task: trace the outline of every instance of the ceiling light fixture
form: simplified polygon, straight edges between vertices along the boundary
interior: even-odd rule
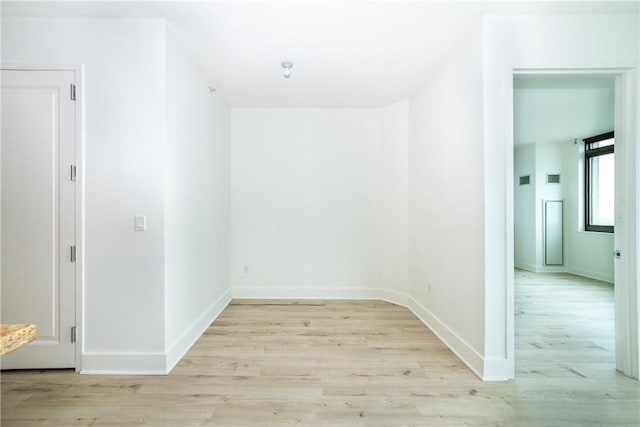
[[[287,79],[291,76],[291,68],[293,67],[293,63],[290,61],[284,60],[282,61],[281,62],[281,66],[284,70],[283,76]]]

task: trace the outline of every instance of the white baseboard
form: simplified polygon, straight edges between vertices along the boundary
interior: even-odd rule
[[[513,266],[518,269],[538,273],[564,273],[569,272],[566,266],[562,265],[563,266],[535,266],[516,264]]]
[[[516,268],[537,273],[568,273],[580,276],[610,283],[614,283],[614,278],[611,276],[598,271],[564,266],[547,266],[539,267],[524,265],[515,265]]]
[[[537,268],[537,272],[542,273],[567,273],[568,271],[566,267],[567,266],[542,266]]]
[[[175,366],[191,347],[201,336],[207,328],[219,315],[231,300],[231,294],[228,289],[224,294],[205,311],[169,348],[165,353],[98,353],[90,352],[82,354],[82,365],[81,374],[137,375],[167,375]]]
[[[572,268],[567,271],[572,274],[577,275],[584,277],[602,281],[610,283],[614,283],[614,277],[604,274],[600,272],[586,269],[578,268]]]
[[[377,299],[405,307],[409,308],[409,295],[386,289],[374,289],[375,294]]]
[[[82,358],[82,367],[81,374],[155,375],[167,375],[206,329],[219,315],[232,299],[368,299],[381,300],[406,307],[447,346],[481,379],[487,381],[501,381],[509,378],[504,377],[506,361],[485,361],[482,356],[465,341],[415,299],[402,293],[379,288],[233,288],[225,293],[201,315],[185,333],[173,343],[166,353],[83,353]]]
[[[406,307],[408,304],[408,298],[406,294],[398,292],[380,288],[350,287],[352,288],[274,288],[252,287],[246,287],[244,288],[232,288],[232,297],[235,299],[336,299],[346,299],[381,300]]]
[[[232,298],[235,299],[379,299],[375,295],[374,289],[361,287],[328,288],[311,288],[297,287],[293,288],[277,287],[237,287],[231,289]]]
[[[163,353],[83,353],[81,374],[97,374],[120,375],[166,375],[166,355]]]
[[[532,272],[536,272],[536,267],[532,265],[526,264],[521,264],[515,263],[514,266],[515,268],[523,270]]]
[[[226,290],[182,335],[170,346],[166,352],[166,373],[169,373],[201,336],[211,324],[227,306],[231,300],[231,294],[230,290]]]
[[[484,360],[482,356],[465,341],[415,299],[412,297],[408,297],[409,303],[408,308],[446,345],[462,360],[479,378],[484,380]]]
[[[514,362],[503,358],[500,359],[484,358],[484,367],[482,380],[488,382],[507,381],[514,378]]]

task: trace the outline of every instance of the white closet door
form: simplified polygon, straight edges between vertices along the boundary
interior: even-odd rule
[[[1,178],[1,319],[2,323],[36,323],[38,337],[36,341],[2,357],[1,369],[63,368],[75,367],[75,345],[72,341],[72,328],[75,322],[75,264],[71,257],[72,248],[75,244],[75,182],[71,178],[71,165],[75,164],[75,103],[71,98],[71,85],[75,79],[74,71],[48,71],[2,70],[1,81],[2,88],[1,135],[2,139]]]

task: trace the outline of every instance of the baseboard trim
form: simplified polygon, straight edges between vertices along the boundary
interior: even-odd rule
[[[79,374],[88,374],[95,375],[99,374],[110,375],[166,375],[166,355],[163,353],[83,353],[82,358],[82,368]]]
[[[221,313],[231,300],[231,291],[227,290],[192,324],[184,334],[177,339],[165,353],[105,353],[91,352],[82,354],[82,368],[79,374],[104,375],[167,375],[202,335],[207,328]]]
[[[506,379],[502,373],[506,361],[485,361],[479,353],[414,298],[402,293],[379,288],[234,288],[227,291],[208,309],[204,312],[182,336],[176,340],[165,353],[83,353],[81,374],[150,375],[167,375],[200,337],[209,325],[214,321],[233,299],[349,299],[380,300],[406,307],[428,328],[464,363],[483,381],[501,381]]]
[[[535,267],[520,265],[515,265],[515,268],[536,273],[568,273],[584,277],[609,283],[614,283],[614,277],[606,275],[599,272],[585,269],[562,266],[551,266]]]
[[[347,288],[302,288],[298,287],[294,288],[276,287],[244,287],[240,288],[232,288],[231,293],[233,299],[378,299],[375,295],[374,289],[368,288],[353,287]]]
[[[486,358],[484,361],[484,367],[482,380],[486,382],[497,382],[510,380],[514,378],[514,367],[513,362],[503,358],[498,359]]]
[[[515,263],[514,266],[517,269],[519,269],[532,272],[536,272],[536,270],[535,266],[530,265],[526,264],[521,264]]]
[[[572,268],[568,270],[569,273],[580,276],[596,280],[602,281],[613,284],[614,282],[614,277],[607,276],[598,272],[577,268]]]
[[[166,352],[166,373],[169,373],[201,336],[211,324],[227,306],[231,301],[231,294],[230,290],[226,290],[182,335],[170,346]]]
[[[484,380],[484,358],[472,347],[463,339],[460,337],[445,324],[413,297],[409,297],[409,303],[408,307],[445,345],[482,380]]]
[[[521,265],[517,264],[513,266],[516,267],[514,268],[537,273],[565,273],[570,272],[565,265],[557,266],[537,266]]]
[[[388,302],[394,304],[409,308],[409,296],[400,292],[392,291],[385,289],[375,289],[374,291],[377,296],[376,299]]]
[[[391,303],[407,307],[408,303],[408,298],[406,294],[381,288],[364,288],[360,287],[342,288],[280,288],[247,287],[243,288],[232,288],[232,299],[325,299],[382,300]]]

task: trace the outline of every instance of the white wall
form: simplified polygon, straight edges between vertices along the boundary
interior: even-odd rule
[[[208,80],[177,40],[172,30],[168,26],[166,54],[166,81],[167,143],[165,165],[165,307],[166,324],[165,338],[169,370],[198,338],[230,300],[229,283],[229,237],[230,225],[229,210],[230,160],[229,109],[218,95],[210,93]]]
[[[639,32],[637,15],[579,16],[550,16],[484,17],[483,34],[484,64],[483,70],[484,112],[484,145],[485,235],[490,237],[485,240],[485,302],[485,379],[507,379],[514,375],[513,314],[513,222],[512,141],[513,129],[510,120],[512,109],[513,70],[567,69],[573,71],[581,69],[596,69],[637,70],[639,61]],[[637,243],[636,222],[631,222],[627,231],[631,260],[630,289],[636,289],[637,277],[637,259],[633,249]],[[624,162],[630,176],[635,176],[636,152],[631,144]],[[618,214],[634,218],[638,203],[624,206],[623,211],[617,210]],[[627,200],[637,200],[636,182],[630,182],[625,192]],[[637,127],[632,127],[633,133],[627,136],[630,143],[638,140]],[[631,333],[637,335],[637,317]],[[635,104],[631,103],[629,111],[636,115]],[[633,291],[631,297],[637,299],[638,295]]]
[[[538,272],[553,271],[567,272],[614,283],[614,269],[613,256],[614,236],[610,233],[585,232],[583,217],[583,186],[581,145],[571,140],[562,142],[533,143],[515,146],[514,167],[514,261],[516,267]],[[564,200],[564,266],[546,266],[544,256],[544,229],[543,208],[545,200]],[[524,174],[525,166],[531,163],[536,164],[532,175],[535,185],[523,186],[518,185],[518,177]],[[559,173],[561,177],[561,184],[547,184],[546,173]]]
[[[84,20],[2,19],[2,63],[84,64],[85,122],[85,176],[80,176],[85,185],[85,252],[83,370],[93,370],[107,363],[115,370],[135,370],[137,364],[147,364],[146,370],[161,370],[163,366],[164,338],[164,178],[163,174],[164,144],[165,24],[159,20]],[[134,232],[133,215],[147,215],[147,232]]]
[[[381,112],[377,109],[231,109],[231,146],[231,227],[232,231],[231,276],[234,296],[268,297],[361,296],[374,286],[378,267],[376,234],[379,218]]]
[[[534,204],[534,209],[536,220],[535,224],[536,238],[536,261],[535,270],[540,272],[561,271],[566,271],[565,266],[550,266],[546,265],[545,238],[545,220],[544,216],[545,202],[549,200],[553,201],[565,199],[568,178],[564,166],[563,145],[560,143],[535,143],[536,169],[536,192]],[[563,202],[563,260],[566,265],[567,235],[566,218],[573,213],[567,212],[567,206]],[[559,184],[555,183],[547,183],[547,174],[559,174],[561,182]]]
[[[516,267],[534,271],[538,262],[537,257],[539,250],[539,242],[536,231],[536,166],[535,143],[515,145],[514,152],[514,263]],[[519,178],[526,175],[530,176],[530,183],[525,185],[519,185]]]
[[[208,91],[209,83],[163,20],[108,20],[2,19],[2,62],[26,64],[80,64],[84,65],[85,125],[85,173],[80,176],[85,186],[84,298],[83,305],[82,372],[167,373],[229,301],[229,110],[221,99]],[[136,214],[147,216],[147,231],[135,233],[132,220]]]
[[[567,233],[566,220],[571,213],[567,211],[567,205],[563,205],[564,228],[563,232],[565,265],[559,266],[549,266],[545,265],[544,203],[548,200],[564,200],[566,196],[566,188],[571,178],[567,176],[564,166],[564,144],[557,142],[523,144],[514,146],[514,263],[515,267],[538,272],[566,272]],[[546,182],[547,174],[560,174],[561,184],[550,184]],[[519,176],[530,174],[531,185],[519,185]],[[576,181],[571,184],[575,187]]]
[[[408,223],[409,219],[408,208],[408,164],[409,160],[408,151],[409,129],[409,101],[405,100],[388,106],[381,109],[380,169],[379,180],[379,203],[378,207],[380,214],[377,234],[378,238],[378,274],[379,280],[378,287],[394,294],[388,299],[406,304],[409,293],[409,268]]]
[[[484,342],[484,227],[483,204],[482,51],[481,27],[479,21],[441,61],[440,67],[425,77],[425,84],[410,100],[409,190],[410,210],[410,266],[411,308],[472,368],[482,376],[482,358]]]

